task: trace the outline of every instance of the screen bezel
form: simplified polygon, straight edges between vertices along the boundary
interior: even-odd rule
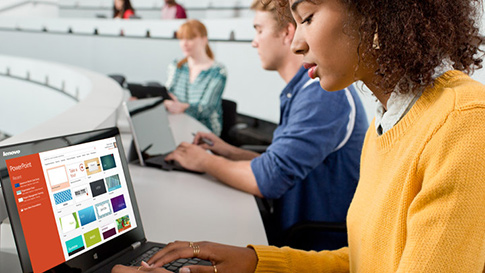
[[[51,272],[64,272],[68,269],[78,269],[82,272],[100,264],[119,253],[122,250],[130,248],[133,243],[146,241],[142,223],[130,174],[129,173],[127,160],[124,151],[120,134],[117,127],[98,130],[61,136],[22,143],[9,145],[0,147],[0,181],[6,204],[16,204],[15,199],[5,160],[47,151],[109,138],[115,137],[121,160],[121,163],[126,181],[135,217],[137,223],[137,227],[130,231],[113,239],[51,269]],[[16,205],[12,206],[6,206],[11,225],[20,262],[23,272],[33,272],[32,266],[21,224],[19,214]],[[13,156],[3,157],[3,151],[11,151],[12,149],[19,150],[31,150],[28,154],[23,153]]]

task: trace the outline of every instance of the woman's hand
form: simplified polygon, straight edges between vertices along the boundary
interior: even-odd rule
[[[198,265],[188,266],[181,269],[179,273],[223,273],[236,272],[241,273],[250,272],[254,272],[257,264],[257,257],[255,252],[252,248],[237,247],[208,242],[197,242],[191,243],[187,242],[177,241],[169,244],[157,253],[147,262],[149,266],[147,266],[146,270],[160,267],[172,261],[183,258],[191,258],[195,257],[212,262],[213,266],[204,266]],[[163,271],[152,271],[155,272],[165,272]]]
[[[169,94],[172,99],[173,100],[164,100],[163,103],[167,110],[168,111],[173,114],[178,114],[183,113],[188,109],[190,105],[187,103],[183,103],[178,100],[176,96],[171,93],[169,93]]]
[[[143,272],[162,273],[173,273],[162,268],[158,268],[138,267],[131,267],[119,265],[117,265],[112,269],[111,273],[138,273]]]

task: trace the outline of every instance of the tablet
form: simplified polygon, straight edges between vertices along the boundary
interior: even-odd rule
[[[163,86],[151,86],[139,84],[132,83],[128,83],[127,85],[130,92],[132,96],[141,99],[139,98],[144,98],[161,97],[164,99],[171,100],[171,98],[169,94],[167,89]]]

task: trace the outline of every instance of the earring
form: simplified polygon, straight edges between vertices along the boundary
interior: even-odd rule
[[[377,30],[378,31],[377,27],[376,26],[376,30],[374,34],[372,48],[376,50],[379,50],[380,48],[379,43],[378,34]]]

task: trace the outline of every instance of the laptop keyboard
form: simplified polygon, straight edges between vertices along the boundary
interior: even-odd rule
[[[211,265],[210,263],[204,260],[202,260],[198,258],[191,258],[189,259],[180,259],[173,261],[170,263],[164,265],[163,268],[164,268],[170,271],[178,273],[180,268],[184,266],[197,265],[197,264],[206,265]],[[140,266],[142,261],[148,261],[152,256],[158,252],[161,248],[157,247],[153,247],[126,265],[131,266]]]

